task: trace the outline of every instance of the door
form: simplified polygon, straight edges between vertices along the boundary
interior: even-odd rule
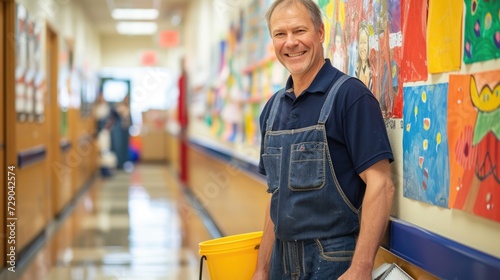
[[[4,40],[5,36],[4,31],[4,19],[6,18],[4,4],[5,6],[5,2],[0,2],[0,18],[3,20],[0,20],[0,174],[1,178],[6,178],[5,173],[6,172],[5,165],[5,102],[6,92],[4,75],[5,71],[4,49]],[[2,221],[0,223],[2,229],[1,233],[5,232],[6,228],[3,217],[4,217],[4,212],[6,208],[6,202],[5,198],[6,192],[2,191],[0,194],[0,217],[2,217]],[[6,240],[2,238],[0,244],[0,252],[5,252]],[[4,254],[0,254],[0,261],[2,265],[0,266],[0,270],[4,267],[6,263]]]

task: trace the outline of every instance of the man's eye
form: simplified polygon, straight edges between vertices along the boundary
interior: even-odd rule
[[[276,37],[280,37],[284,36],[284,33],[275,33],[274,37],[275,36]]]

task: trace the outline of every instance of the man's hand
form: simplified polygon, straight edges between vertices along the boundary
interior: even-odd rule
[[[263,271],[259,270],[260,271],[256,271],[253,276],[252,280],[268,280],[269,274],[267,271]]]
[[[351,266],[343,275],[338,278],[338,280],[372,280],[372,271],[369,269],[358,269]]]

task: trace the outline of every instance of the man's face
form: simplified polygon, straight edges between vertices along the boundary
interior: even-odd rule
[[[324,62],[324,57],[322,45],[324,41],[324,26],[316,30],[311,19],[308,11],[302,4],[298,3],[286,8],[279,6],[273,12],[269,23],[270,31],[276,55],[278,59],[293,76],[307,74],[309,70],[319,68]]]

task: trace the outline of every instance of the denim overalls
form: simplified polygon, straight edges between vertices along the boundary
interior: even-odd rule
[[[272,193],[270,214],[275,226],[275,234],[276,238],[272,255],[270,276],[270,280],[283,279],[335,279],[344,273],[350,265],[359,229],[359,211],[349,201],[343,192],[337,180],[330,157],[325,128],[325,124],[330,113],[334,99],[340,86],[350,77],[343,74],[331,88],[320,112],[318,123],[312,126],[290,130],[273,131],[272,128],[284,90],[280,91],[274,100],[266,126],[264,141],[264,152],[262,156],[267,176],[268,192]]]

